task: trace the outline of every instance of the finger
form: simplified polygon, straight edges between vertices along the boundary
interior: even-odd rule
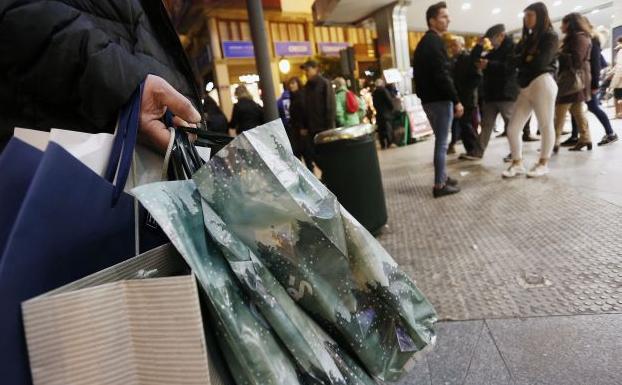
[[[201,121],[201,117],[199,113],[188,99],[176,90],[164,80],[161,85],[162,88],[159,92],[160,101],[168,107],[173,114],[188,122],[197,123]]]
[[[191,127],[194,125],[192,125],[186,121],[177,116],[174,116],[172,121],[174,126],[182,126]]]
[[[157,120],[153,120],[142,126],[139,132],[139,138],[141,142],[158,151],[163,154],[165,153],[169,143],[170,137],[170,132],[163,123]]]

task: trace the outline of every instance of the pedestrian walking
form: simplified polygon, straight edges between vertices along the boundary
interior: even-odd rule
[[[377,79],[375,83],[375,88],[372,94],[373,105],[376,112],[376,122],[381,149],[388,149],[394,142],[392,121],[394,117],[394,107],[393,98],[389,91],[385,86],[385,83],[383,79]]]
[[[237,102],[234,106],[231,119],[229,125],[230,128],[235,129],[238,135],[245,131],[252,129],[265,123],[262,107],[257,104],[253,99],[252,96],[245,85],[239,84],[234,93],[237,100]]]
[[[591,80],[590,55],[592,46],[590,29],[585,18],[578,13],[572,13],[565,16],[562,21],[561,30],[565,35],[559,56],[558,95],[555,110],[555,120],[556,140],[554,152],[559,152],[560,140],[568,111],[576,121],[579,131],[579,139],[577,144],[569,150],[574,151],[579,151],[583,148],[592,149],[592,142],[587,119],[583,110],[583,103],[591,99]]]
[[[483,154],[478,135],[474,122],[478,113],[477,107],[478,93],[477,91],[482,80],[482,73],[476,66],[475,59],[465,50],[465,41],[463,37],[457,36],[451,40],[450,46],[450,50],[452,54],[452,75],[458,96],[464,107],[464,112],[463,116],[459,118],[455,117],[453,124],[455,128],[452,132],[452,140],[450,144],[450,148],[460,138],[467,152],[460,155],[460,159],[469,160],[477,160],[482,158]]]
[[[326,130],[335,128],[336,120],[336,105],[335,94],[331,82],[320,74],[318,62],[312,60],[307,60],[301,67],[304,71],[307,78],[307,81],[304,87],[304,128],[300,130],[301,137],[301,141],[304,147],[304,153],[315,161],[315,153],[313,139],[316,134]]]
[[[359,105],[360,101],[356,94],[347,88],[346,80],[342,77],[337,77],[334,81],[335,88],[336,110],[336,123],[337,127],[348,127],[360,124]]]

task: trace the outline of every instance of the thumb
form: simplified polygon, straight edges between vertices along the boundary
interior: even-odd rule
[[[199,113],[188,99],[171,86],[168,82],[164,81],[162,85],[162,91],[160,95],[160,102],[168,107],[169,110],[175,115],[188,122],[194,123],[198,123],[201,121],[201,117]]]

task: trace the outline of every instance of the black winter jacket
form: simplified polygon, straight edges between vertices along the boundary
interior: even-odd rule
[[[305,113],[304,115],[305,129],[307,129],[313,134],[330,129],[335,128],[336,122],[336,102],[335,93],[331,84],[327,79],[320,75],[317,75],[308,80],[304,87],[304,101]]]
[[[264,123],[263,109],[253,100],[246,98],[240,98],[233,108],[232,117],[229,126],[235,129],[238,134],[245,131],[252,129]]]
[[[600,74],[602,70],[601,57],[602,59],[601,51],[601,47],[600,40],[596,37],[592,37],[592,45],[590,55],[591,81],[591,89],[598,89],[600,86]]]
[[[443,41],[439,35],[432,31],[428,31],[424,36],[418,45],[415,51],[413,60],[414,74],[414,79],[417,96],[422,100],[422,104],[441,101],[452,101],[456,103],[460,101],[450,73],[450,62]]]
[[[372,94],[372,98],[374,107],[376,111],[376,115],[377,119],[391,120],[394,109],[394,105],[391,94],[387,88],[383,87],[376,87]]]
[[[465,51],[464,51],[454,58],[452,69],[452,75],[459,99],[465,108],[474,108],[477,104],[477,91],[482,79],[482,73],[476,68],[474,60],[475,58]]]
[[[534,79],[543,74],[548,73],[555,74],[557,70],[557,57],[559,49],[559,41],[558,36],[552,28],[542,34],[535,46],[531,44],[531,37],[528,37],[526,41],[519,42],[516,52],[516,57],[518,69],[518,83],[521,88],[526,88]]]
[[[201,111],[200,95],[193,73],[163,4],[160,0],[61,0],[51,1],[33,0],[27,1],[5,0],[0,3],[0,143],[12,134],[12,127],[17,126],[43,130],[58,128],[88,132],[113,132],[120,107],[127,101],[140,82],[149,74],[159,75],[192,101],[196,108]]]
[[[304,128],[304,118],[305,114],[304,97],[304,90],[302,89],[295,92],[290,92],[290,105],[289,109],[290,117],[290,126],[293,132],[297,134]]]
[[[515,47],[511,37],[507,36],[499,47],[489,52],[484,59],[488,59],[488,64],[483,73],[483,91],[480,97],[487,102],[508,102],[515,101],[518,95],[519,91],[517,80],[517,69],[513,58]],[[472,55],[475,58],[480,58],[483,51],[483,46],[480,43],[473,48]]]

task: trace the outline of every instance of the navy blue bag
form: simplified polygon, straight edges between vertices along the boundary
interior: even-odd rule
[[[21,302],[132,257],[137,254],[135,214],[136,207],[134,199],[123,191],[130,169],[137,135],[142,89],[142,84],[121,112],[118,132],[115,138],[105,179],[99,176],[57,144],[49,143],[29,184],[7,240],[0,263],[0,351],[2,355],[0,362],[0,382],[4,385],[19,385],[30,384],[31,380],[21,316]],[[3,163],[16,156],[11,163],[17,170],[23,166],[21,156],[29,151],[17,148],[15,152],[7,152],[8,148],[3,155]],[[0,179],[0,184],[11,183],[4,175]],[[3,208],[3,212],[15,211],[15,207]]]
[[[1,258],[12,228],[20,209],[25,196],[42,157],[42,152],[16,138],[12,138],[0,155],[0,256]]]

